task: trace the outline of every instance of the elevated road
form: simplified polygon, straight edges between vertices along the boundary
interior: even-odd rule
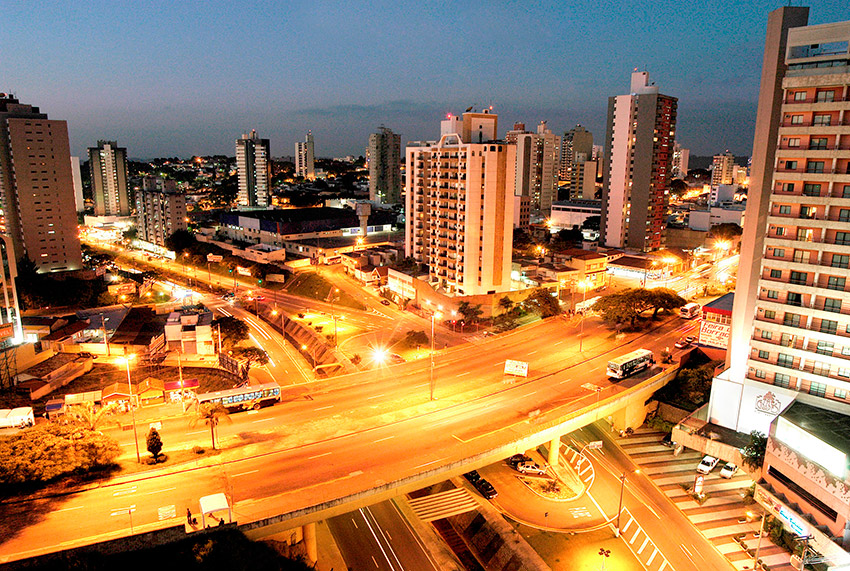
[[[129,533],[131,513],[135,532],[176,523],[163,516],[173,508],[178,517],[189,507],[195,509],[199,496],[224,491],[233,500],[235,517],[257,536],[351,511],[483,465],[584,425],[623,406],[622,398],[644,399],[653,390],[646,375],[611,384],[603,373],[608,359],[639,347],[661,350],[694,325],[673,317],[645,333],[616,338],[598,324],[587,322],[583,355],[578,352],[575,324],[556,318],[483,343],[451,349],[437,358],[435,372],[437,402],[428,402],[429,369],[421,363],[408,363],[377,372],[365,372],[287,389],[284,403],[257,415],[237,414],[232,428],[222,427],[221,435],[230,450],[216,458],[190,466],[116,479],[108,484],[47,499],[2,504],[0,562]],[[529,361],[529,379],[506,379],[502,373],[505,358]],[[185,437],[188,429],[164,424],[163,439]],[[247,425],[263,417],[262,429]],[[600,392],[587,390],[588,382],[600,387]]]

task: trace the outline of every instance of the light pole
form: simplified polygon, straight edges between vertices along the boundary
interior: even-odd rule
[[[102,327],[107,358],[110,356],[110,351],[108,341],[107,331],[106,327],[105,322],[111,318],[101,316],[102,320]]]
[[[126,365],[129,392],[130,396],[130,407],[132,419],[134,438],[135,446],[137,457],[137,462],[141,463],[137,432],[134,403],[133,404],[134,396],[131,380],[130,367],[130,362],[135,356],[134,354],[123,357]]]
[[[586,305],[586,294],[591,282],[590,278],[587,278],[581,282],[583,287],[583,305],[581,314],[580,329],[580,338],[579,352],[581,353],[583,349],[583,339],[584,317],[584,313],[586,310],[585,303]]]
[[[606,558],[610,557],[610,553],[612,552],[601,547],[598,553],[602,558],[602,564],[600,570],[600,571],[604,571],[605,569],[605,562]]]
[[[623,499],[625,483],[629,472],[624,471],[620,477],[621,483],[619,498],[619,502],[617,514],[616,519],[616,528],[615,537],[619,537],[620,533],[620,516],[623,506]],[[640,469],[630,472],[636,474],[640,473]]]
[[[335,314],[334,303],[337,299],[336,294],[339,294],[339,289],[335,287],[331,294],[331,298],[330,300],[332,317],[334,325],[334,348],[337,348],[338,345],[337,340],[337,319]]]
[[[760,530],[758,538],[757,545],[753,558],[753,568],[756,569],[758,565],[758,560],[762,538],[764,533],[766,513],[763,509],[762,512]],[[752,517],[756,515],[751,512],[747,512],[748,517]]]
[[[441,314],[437,311],[432,311],[431,318],[431,341],[430,364],[430,373],[429,377],[430,391],[430,399],[431,401],[435,400],[434,394],[435,390],[434,371],[435,334],[435,320],[441,317]]]

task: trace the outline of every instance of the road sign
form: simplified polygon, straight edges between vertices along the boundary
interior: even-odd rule
[[[14,324],[10,323],[6,323],[4,324],[0,324],[0,341],[8,339],[14,336]]]
[[[224,259],[222,255],[208,254],[207,257],[207,261],[210,262],[220,262]]]
[[[527,377],[528,371],[528,363],[526,362],[507,359],[505,362],[504,374],[509,374],[519,376]]]
[[[596,441],[592,441],[587,443],[585,447],[586,449],[591,450],[601,449],[603,446],[603,442],[602,440],[598,440]]]
[[[242,266],[237,266],[236,270],[240,275],[247,276],[251,276],[251,272],[250,268],[240,267]]]

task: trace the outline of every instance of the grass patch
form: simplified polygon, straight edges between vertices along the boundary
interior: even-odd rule
[[[579,495],[582,491],[581,489],[576,490],[567,483],[555,478],[537,478],[522,476],[517,476],[518,479],[531,490],[538,495],[545,498],[557,501],[565,501],[573,499]]]
[[[164,462],[148,463],[146,460],[151,458],[150,454],[142,450],[142,462],[138,463],[133,459],[128,459],[119,461],[116,468],[111,472],[112,477],[120,476],[139,473],[163,467],[168,467],[194,461],[203,458],[216,456],[221,454],[221,450],[204,449],[204,453],[197,453],[190,449],[171,450],[166,453],[168,459]]]
[[[328,302],[331,289],[334,287],[333,284],[317,273],[309,272],[304,272],[299,274],[287,285],[286,289],[287,293],[324,302]],[[341,290],[335,295],[339,297],[335,303],[344,306],[359,310],[365,310],[366,306],[355,299],[345,291]]]

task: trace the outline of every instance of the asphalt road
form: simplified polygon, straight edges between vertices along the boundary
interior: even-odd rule
[[[436,402],[428,402],[429,376],[428,364],[416,362],[393,366],[381,371],[358,373],[285,390],[285,403],[262,412],[271,416],[261,430],[245,430],[222,438],[234,450],[213,465],[148,476],[132,483],[107,485],[46,500],[0,506],[1,526],[0,561],[60,546],[88,542],[131,530],[120,514],[132,508],[135,528],[161,525],[159,508],[175,505],[178,516],[205,494],[226,491],[234,502],[237,520],[246,522],[334,499],[405,477],[414,477],[428,470],[500,446],[534,430],[530,420],[592,407],[597,396],[580,386],[590,380],[603,388],[602,398],[641,381],[638,377],[611,384],[603,373],[608,358],[641,347],[660,350],[693,324],[674,317],[647,332],[616,340],[599,323],[589,321],[585,327],[584,353],[579,355],[575,334],[577,322],[569,324],[559,317],[482,343],[449,349],[435,359]],[[503,369],[505,358],[529,361],[529,379],[506,384]],[[188,428],[163,426],[163,441],[170,442],[172,430],[188,432]],[[245,413],[242,425],[265,418]]]

